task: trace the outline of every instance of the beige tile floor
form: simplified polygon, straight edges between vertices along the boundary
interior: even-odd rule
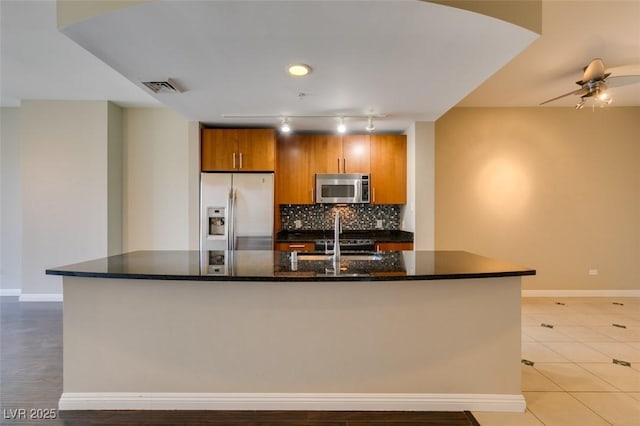
[[[481,426],[588,426],[593,425],[640,426],[640,298],[522,298],[522,358],[534,362],[533,366],[522,365],[522,389],[528,408],[525,413],[503,413],[473,412]],[[631,367],[612,363],[614,359],[629,362]],[[543,323],[554,327],[542,327]]]

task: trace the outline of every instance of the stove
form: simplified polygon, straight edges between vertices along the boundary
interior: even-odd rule
[[[340,239],[340,248],[341,252],[373,251],[375,250],[375,242],[373,239],[363,238],[349,238],[347,239]],[[332,239],[320,239],[314,241],[316,251],[320,251],[333,250],[334,240]]]

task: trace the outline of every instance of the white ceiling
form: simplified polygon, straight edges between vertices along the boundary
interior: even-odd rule
[[[0,0],[0,106],[19,106],[22,100],[111,100],[123,106],[157,106],[162,105],[146,92],[138,88],[128,80],[58,31],[56,25],[56,0]]]
[[[539,39],[531,32],[491,18],[456,9],[418,1],[324,2],[303,1],[289,2],[156,1],[104,14],[66,28],[65,33],[96,56],[87,52],[56,29],[55,1],[0,1],[1,29],[1,105],[18,105],[22,99],[86,99],[111,100],[123,106],[166,105],[192,120],[225,125],[276,124],[275,120],[226,119],[222,114],[328,115],[377,113],[390,115],[376,123],[378,130],[402,131],[414,120],[434,120],[458,103],[463,106],[534,106],[545,100],[577,88],[573,83],[581,77],[581,68],[594,57],[602,57],[608,67],[640,63],[640,1],[545,1],[543,5],[543,35]],[[186,91],[182,94],[151,94],[139,82],[175,78]],[[640,105],[640,83],[615,89],[614,106]],[[314,72],[301,80],[286,75],[286,65],[299,61],[311,64]],[[292,121],[295,129],[333,130],[335,122],[309,119]],[[571,96],[550,106],[573,106],[577,100]],[[523,53],[510,60],[529,44]]]
[[[473,92],[460,102],[459,106],[508,107],[536,106],[547,100],[580,88],[574,83],[582,78],[582,69],[594,58],[602,58],[607,69],[613,75],[640,74],[640,0],[605,1],[581,0],[568,1],[544,0],[543,4],[542,35],[525,50]],[[610,89],[614,99],[612,106],[640,106],[640,79],[633,79],[634,84]],[[546,105],[545,107],[575,106],[580,96],[570,96]]]

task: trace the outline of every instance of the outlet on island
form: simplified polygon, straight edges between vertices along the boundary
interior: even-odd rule
[[[302,223],[301,220],[297,219],[299,220],[294,220],[294,225],[295,229],[300,229],[302,227]]]
[[[377,219],[376,222],[376,229],[382,229],[383,227],[383,219]]]

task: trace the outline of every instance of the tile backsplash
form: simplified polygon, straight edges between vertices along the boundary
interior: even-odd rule
[[[351,204],[346,205],[314,204],[312,205],[280,205],[280,216],[283,230],[298,231],[332,229],[334,222],[335,211],[340,211],[343,230],[372,230],[376,229],[389,230],[400,230],[401,206],[397,205]]]

